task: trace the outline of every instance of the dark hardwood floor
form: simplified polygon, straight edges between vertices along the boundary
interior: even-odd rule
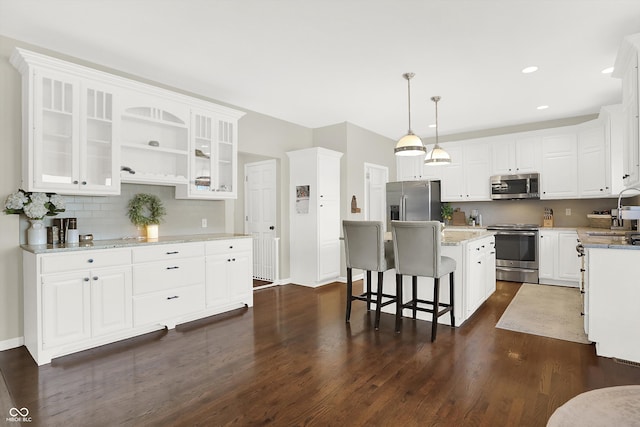
[[[0,352],[0,366],[15,406],[28,408],[33,421],[28,425],[144,425],[163,426],[222,425],[413,426],[544,426],[554,409],[583,391],[609,386],[640,383],[640,368],[619,364],[610,359],[597,357],[592,346],[496,329],[495,324],[519,288],[518,284],[499,281],[496,293],[460,328],[439,327],[437,341],[430,343],[430,323],[404,319],[402,334],[394,334],[394,316],[383,314],[379,332],[373,329],[373,312],[367,313],[362,303],[354,302],[350,325],[344,322],[345,284],[333,284],[317,289],[288,285],[255,291],[255,308],[241,310],[162,331],[54,360],[51,365],[37,367],[24,347]]]

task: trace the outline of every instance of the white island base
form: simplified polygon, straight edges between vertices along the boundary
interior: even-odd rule
[[[442,255],[455,259],[457,265],[454,275],[454,313],[456,326],[462,325],[496,289],[495,271],[495,241],[492,233],[485,230],[453,229],[445,229],[442,245]],[[418,299],[433,300],[433,278],[418,277]],[[395,295],[396,291],[395,284],[396,277],[395,268],[384,272],[383,292]],[[450,299],[449,290],[449,275],[440,279],[440,302],[449,303]],[[411,299],[412,281],[411,276],[403,276],[403,298],[406,302]],[[431,321],[433,316],[429,313],[417,311],[417,319]],[[396,307],[394,303],[382,308],[382,312],[395,314]],[[438,318],[438,323],[450,325],[450,315],[446,314]],[[376,275],[372,275],[372,289],[376,289],[377,283]],[[412,317],[412,310],[404,309],[403,316]]]

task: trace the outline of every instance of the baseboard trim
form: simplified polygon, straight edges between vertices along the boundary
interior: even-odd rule
[[[17,337],[8,340],[0,341],[0,351],[8,350],[10,349],[17,348],[24,345],[24,338],[22,337]]]

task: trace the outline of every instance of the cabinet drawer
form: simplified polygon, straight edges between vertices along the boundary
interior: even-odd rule
[[[204,283],[205,279],[205,261],[203,256],[189,259],[177,259],[151,263],[139,264],[133,266],[133,290],[134,294],[139,294]]]
[[[128,249],[119,249],[117,250],[89,250],[80,252],[51,254],[42,255],[41,262],[41,273],[45,274],[69,271],[92,269],[122,265],[129,265],[131,262],[131,251]]]
[[[186,315],[203,310],[205,307],[205,289],[204,284],[200,284],[176,289],[172,289],[152,294],[136,297],[133,300],[133,304],[134,326],[139,326]]]
[[[154,245],[135,248],[133,250],[133,263],[149,262],[183,258],[195,257],[204,255],[203,243],[184,243],[182,244]]]
[[[212,241],[206,243],[206,255],[218,255],[220,254],[225,255],[232,254],[238,252],[250,251],[252,248],[252,238],[239,238],[235,239]]]

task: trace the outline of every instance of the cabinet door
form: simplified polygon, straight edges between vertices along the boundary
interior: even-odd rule
[[[623,177],[624,185],[629,186],[636,185],[640,180],[640,147],[639,128],[640,124],[639,119],[639,96],[638,92],[639,88],[638,57],[635,55],[633,62],[624,75],[622,84],[623,92],[623,111],[625,131],[624,136],[623,155],[624,160],[623,168],[624,172]]]
[[[210,197],[211,193],[217,186],[217,180],[214,176],[213,164],[215,160],[216,152],[215,148],[216,144],[214,140],[214,119],[211,115],[201,112],[192,110],[191,121],[191,163],[189,183],[189,196],[197,196]]]
[[[340,190],[340,159],[330,155],[318,154],[318,175],[317,179],[318,185],[318,203],[322,203],[323,201],[328,199],[333,200],[339,200]]]
[[[556,232],[548,230],[540,230],[539,235],[539,277],[543,279],[555,279],[555,267],[557,252],[557,239],[558,235]],[[575,244],[574,246],[574,252],[575,250]]]
[[[540,171],[541,150],[541,139],[539,136],[521,135],[515,139],[515,169],[514,173],[534,173]]]
[[[90,271],[81,271],[75,273],[56,275],[44,276],[42,280],[43,339],[43,347],[53,347],[86,339],[91,336],[90,300]]]
[[[119,148],[116,144],[114,137],[118,132],[117,123],[114,119],[114,95],[110,89],[99,85],[93,82],[82,82],[82,117],[80,153],[80,185],[79,189],[82,193],[101,194],[120,194],[120,165]]]
[[[515,147],[512,139],[501,138],[503,139],[497,139],[492,142],[492,170],[494,175],[506,175],[515,173]]]
[[[396,156],[397,177],[397,181],[408,181],[417,180],[421,179],[421,175],[422,169],[424,162],[424,156]]]
[[[459,201],[463,201],[465,198],[465,180],[463,162],[463,148],[458,144],[457,146],[448,146],[446,149],[451,157],[452,161],[449,165],[442,166],[442,190],[441,188],[442,201],[454,202]]]
[[[237,141],[236,143],[237,135],[236,122],[232,120],[222,118],[218,118],[216,128],[217,132],[216,145],[216,152],[214,169],[216,180],[216,186],[213,190],[218,192],[217,197],[234,197],[237,193],[236,184]]]
[[[485,259],[484,263],[485,269],[486,286],[485,288],[486,292],[485,295],[487,299],[495,292],[496,288],[496,270],[495,266],[496,260],[495,242],[492,237],[487,243],[487,247],[484,255]]]
[[[464,171],[465,177],[464,179],[466,188],[464,201],[490,201],[490,178],[491,174],[490,155],[490,147],[488,142],[484,141],[475,141],[464,145]]]
[[[132,327],[132,290],[131,267],[124,267],[118,268],[95,270],[91,271],[91,325],[92,335],[96,336],[112,332],[123,330]]]
[[[336,200],[321,200],[318,207],[318,270],[318,280],[339,276],[340,270],[340,229],[339,202]]]
[[[31,191],[40,191],[73,192],[78,188],[80,177],[79,165],[79,81],[67,75],[36,69],[34,73],[33,146],[32,165],[27,165],[27,170],[32,170],[32,174],[26,183]]]
[[[578,282],[580,279],[580,273],[581,263],[576,251],[576,246],[578,242],[578,237],[576,232],[560,232],[558,235],[558,254],[557,252],[558,279],[567,280]]]
[[[251,306],[252,304],[249,299],[252,301],[252,288],[253,284],[252,275],[252,255],[250,252],[236,253],[230,264],[228,286],[228,293],[230,302],[243,302]]]
[[[483,255],[477,245],[469,245],[468,254],[469,263],[467,281],[467,297],[466,301],[467,317],[474,313],[477,308],[481,305],[485,298],[486,290],[486,279],[485,274],[486,270]]]
[[[562,134],[546,136],[542,138],[543,162],[543,173],[541,174],[542,188],[541,198],[545,199],[562,198],[574,198],[578,195],[577,172],[577,141],[575,133]]]
[[[231,261],[231,257],[224,255],[208,256],[206,262],[206,304],[208,308],[225,304],[229,301],[229,286],[228,288],[229,265]]]
[[[579,130],[578,135],[578,170],[579,192],[580,197],[604,197],[611,194],[608,162],[609,157],[605,139],[605,128],[604,124],[596,124]]]

